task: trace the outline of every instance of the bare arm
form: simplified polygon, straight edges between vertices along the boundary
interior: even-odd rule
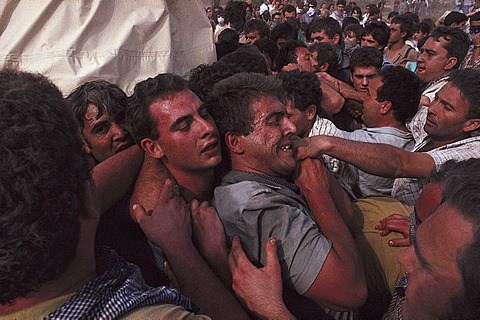
[[[343,106],[345,102],[345,98],[323,81],[321,79],[321,87],[323,94],[321,103],[322,107],[328,115],[333,115],[339,112]]]
[[[133,218],[132,205],[135,204],[140,204],[147,212],[152,211],[156,204],[160,195],[166,178],[170,178],[173,179],[168,171],[161,161],[147,155],[146,155],[141,169],[136,181],[133,193],[130,200],[130,212]]]
[[[304,295],[319,304],[339,311],[355,309],[361,306],[365,301],[367,294],[365,278],[352,236],[345,223],[340,215],[330,194],[330,175],[326,169],[319,160],[305,159],[300,165],[297,174],[296,183],[307,200],[311,211],[326,238],[332,242],[332,247],[328,254],[324,264],[312,285]]]
[[[344,98],[348,99],[352,99],[363,103],[366,94],[364,92],[358,91],[348,84],[336,78],[331,76],[325,72],[316,73],[318,77],[322,84],[328,84],[330,88],[341,95]],[[322,86],[323,91],[324,86]]]
[[[95,166],[92,171],[92,182],[94,183],[99,203],[99,208],[100,212],[104,212],[107,210],[122,198],[132,185],[136,178],[142,164],[144,152],[136,146],[133,146],[109,158]]]
[[[429,154],[421,152],[409,152],[399,148],[389,145],[377,143],[369,143],[352,141],[340,138],[327,136],[316,136],[299,140],[294,143],[297,145],[297,159],[303,159],[309,157],[318,157],[324,153],[349,163],[368,173],[389,178],[408,177],[423,178],[427,178],[435,167],[435,163],[433,159]]]
[[[184,199],[180,197],[178,186],[174,186],[172,180],[166,179],[156,206],[151,213],[147,213],[140,205],[134,205],[133,212],[137,221],[148,239],[163,249],[166,255],[182,291],[199,306],[201,312],[216,319],[248,319],[247,315],[243,309],[228,290],[215,275],[196,249],[191,239],[191,229],[190,212]]]

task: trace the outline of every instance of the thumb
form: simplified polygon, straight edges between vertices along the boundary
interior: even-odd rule
[[[135,221],[138,223],[140,222],[145,215],[148,215],[144,208],[140,205],[136,204],[133,204],[132,209],[133,216]]]
[[[269,237],[267,240],[265,248],[266,254],[266,262],[265,269],[278,272],[280,270],[280,266],[278,258],[277,251],[276,239],[273,237]]]
[[[389,246],[394,247],[399,247],[410,246],[410,243],[409,238],[395,238],[397,239],[393,239],[388,242]]]

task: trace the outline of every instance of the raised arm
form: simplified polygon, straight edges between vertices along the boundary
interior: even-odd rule
[[[409,177],[422,178],[427,178],[435,167],[435,163],[433,159],[429,154],[421,152],[409,152],[399,148],[389,145],[377,143],[369,143],[352,141],[340,138],[327,136],[316,136],[294,141],[297,148],[296,158],[301,159],[312,157],[315,158],[322,154],[326,154],[352,164],[361,170],[371,174],[389,178]]]
[[[95,186],[99,203],[99,210],[102,214],[122,198],[131,187],[137,176],[143,161],[144,153],[141,149],[136,146],[133,146],[109,158],[95,166],[91,171],[92,181]]]
[[[304,295],[319,304],[339,311],[355,309],[361,306],[365,301],[367,294],[365,278],[352,236],[344,221],[340,215],[330,194],[330,175],[328,171],[319,160],[305,159],[299,166],[295,182],[300,188],[310,207],[311,212],[326,238],[333,243],[324,264],[312,285]]]
[[[248,319],[247,314],[229,291],[214,274],[195,247],[191,238],[191,229],[190,212],[186,203],[180,195],[179,189],[170,179],[166,179],[161,191],[157,204],[151,213],[146,211],[139,205],[133,205],[133,212],[137,221],[148,239],[158,246],[162,248],[175,275],[182,292],[192,299],[199,308],[201,313],[208,315],[215,319]]]

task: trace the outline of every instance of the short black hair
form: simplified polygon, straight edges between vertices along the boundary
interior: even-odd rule
[[[444,38],[448,43],[443,47],[447,50],[447,58],[452,57],[457,57],[457,62],[454,68],[458,68],[465,57],[468,51],[470,40],[467,34],[461,30],[457,28],[450,27],[444,26],[439,26],[433,30],[429,36],[429,38],[433,38],[435,41],[439,41],[440,38]]]
[[[388,43],[390,35],[390,28],[383,22],[376,21],[372,21],[371,23],[364,27],[364,35],[371,35],[379,44],[382,48],[386,47]]]
[[[403,36],[403,40],[405,40],[412,36],[413,21],[409,18],[404,15],[399,15],[395,17],[391,20],[391,24],[396,24],[400,25],[400,30],[403,34],[404,31],[406,33],[404,37]]]
[[[152,118],[149,111],[149,107],[154,101],[165,98],[172,94],[184,91],[189,89],[187,81],[177,75],[169,73],[162,73],[153,78],[149,78],[140,82],[135,85],[133,94],[129,98],[129,103],[126,114],[128,123],[130,126],[132,134],[138,145],[144,138],[158,139],[159,135],[156,120]]]
[[[461,24],[459,23],[466,22],[468,19],[468,17],[464,14],[460,12],[456,11],[452,11],[445,17],[444,21],[444,25],[446,26],[450,26],[454,23]]]
[[[416,75],[403,67],[397,66],[395,67],[387,67],[379,70],[379,75],[382,79],[383,85],[377,90],[377,102],[390,101],[392,104],[392,113],[395,120],[402,123],[412,118],[417,112],[420,101],[421,93],[421,85],[420,81]]]
[[[308,47],[310,52],[317,52],[316,58],[318,65],[322,65],[328,62],[329,66],[326,72],[331,75],[335,74],[338,62],[338,54],[333,45],[328,43],[322,42],[320,43],[313,43]]]
[[[378,50],[374,48],[370,47],[361,47],[363,48],[358,48],[354,50],[350,58],[350,69],[353,73],[355,68],[359,66],[362,67],[368,67],[373,66],[378,70],[382,67],[383,61],[383,57],[382,53]]]
[[[264,21],[260,19],[254,19],[250,20],[245,24],[244,33],[246,35],[253,32],[257,32],[260,37],[261,38],[265,38],[269,37],[270,33],[270,30],[267,23]]]
[[[284,43],[280,48],[278,52],[277,56],[275,60],[275,70],[280,71],[282,70],[282,68],[290,63],[296,63],[297,61],[296,49],[300,47],[308,48],[302,41],[296,40],[291,40]]]
[[[277,43],[278,39],[292,40],[296,39],[295,29],[294,28],[291,24],[287,23],[284,22],[279,24],[272,29],[270,36],[271,39]]]
[[[468,119],[480,119],[480,96],[478,93],[480,90],[480,70],[473,68],[469,69],[465,69],[455,70],[450,73],[448,81],[452,84],[459,89],[462,95],[469,103],[469,111],[467,115]]]
[[[336,20],[331,17],[326,17],[328,18],[314,20],[310,25],[309,28],[309,34],[313,33],[314,32],[320,32],[324,31],[326,35],[330,38],[333,38],[337,33],[341,39],[342,35],[342,29],[340,25]]]

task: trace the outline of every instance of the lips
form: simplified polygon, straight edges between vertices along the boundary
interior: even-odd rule
[[[202,148],[201,153],[203,153],[211,151],[217,148],[218,144],[218,140],[214,140],[206,144],[204,148]]]
[[[124,142],[118,145],[117,146],[115,150],[115,154],[116,153],[120,152],[130,147],[132,144],[128,142]]]

